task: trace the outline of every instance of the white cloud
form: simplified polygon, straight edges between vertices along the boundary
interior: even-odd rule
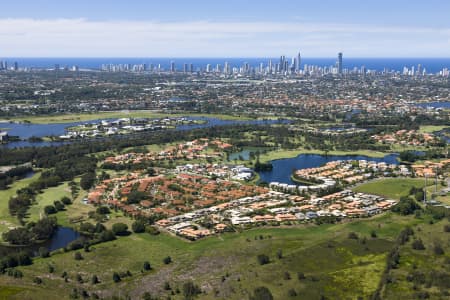
[[[0,56],[36,56],[83,57],[89,56],[118,57],[130,56],[147,57],[200,57],[213,56],[220,57],[245,56],[249,57],[276,56],[282,54],[293,54],[299,50],[309,57],[332,56],[339,51],[344,51],[347,57],[355,56],[449,56],[448,41],[450,37],[450,28],[415,27],[394,27],[351,24],[338,24],[295,22],[220,22],[208,21],[186,22],[118,21],[92,21],[84,19],[0,19]]]

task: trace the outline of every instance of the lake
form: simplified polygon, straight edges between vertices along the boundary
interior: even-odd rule
[[[66,128],[77,126],[84,124],[89,124],[98,123],[102,120],[112,121],[117,119],[98,119],[96,120],[66,123],[42,124],[18,123],[10,123],[6,122],[0,123],[0,128],[8,128],[8,134],[11,136],[17,136],[21,139],[27,139],[33,136],[35,137],[56,136],[64,135],[66,132]],[[181,125],[176,127],[176,129],[168,129],[171,130],[178,130],[183,131],[200,128],[219,126],[242,125],[256,125],[285,124],[290,122],[287,120],[249,120],[245,121],[229,120],[223,120],[215,118],[203,117],[193,117],[185,116],[189,120],[201,120],[207,122],[203,124]],[[19,147],[31,147],[54,146],[70,143],[71,142],[40,142],[18,141],[0,145],[0,147],[14,148]]]
[[[443,102],[434,102],[418,103],[415,105],[426,108],[430,107],[433,108],[437,108],[450,109],[450,101],[447,101]]]
[[[301,154],[293,158],[279,159],[271,161],[273,168],[271,171],[267,171],[259,172],[260,180],[268,183],[273,182],[277,182],[291,184],[297,184],[291,180],[291,176],[294,169],[296,170],[300,169],[320,167],[321,166],[328,162],[340,160],[363,160],[381,162],[385,162],[389,164],[398,164],[397,158],[398,154],[393,154],[387,155],[381,158],[376,158],[360,155],[330,155],[326,156],[317,154]]]

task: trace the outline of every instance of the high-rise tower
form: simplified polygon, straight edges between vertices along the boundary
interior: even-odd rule
[[[343,56],[342,52],[339,52],[338,55],[338,59],[337,64],[338,74],[342,74],[342,67],[343,69],[342,60]]]

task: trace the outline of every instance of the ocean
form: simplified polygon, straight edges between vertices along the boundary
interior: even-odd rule
[[[211,64],[213,69],[218,63],[223,67],[225,62],[229,63],[231,67],[240,67],[246,63],[253,67],[258,67],[262,62],[266,67],[271,59],[274,65],[279,62],[279,58],[16,58],[0,58],[0,61],[8,61],[8,66],[12,66],[14,62],[18,62],[19,68],[54,68],[55,64],[59,64],[60,67],[69,66],[67,67],[77,66],[82,69],[100,69],[102,64],[144,64],[157,66],[159,63],[164,70],[170,69],[170,62],[174,62],[177,70],[183,70],[183,63],[194,64],[194,69],[200,68],[205,69],[207,64]],[[429,73],[437,73],[445,68],[450,68],[450,58],[347,58],[344,56],[343,63],[343,67],[347,69],[359,68],[364,65],[367,70],[383,71],[385,69],[398,71],[402,71],[404,67],[410,68],[414,66],[416,70],[419,64]],[[330,66],[334,66],[336,62],[336,58],[301,58],[302,69],[304,64],[313,65],[324,67]]]

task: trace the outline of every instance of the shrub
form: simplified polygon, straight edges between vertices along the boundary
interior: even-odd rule
[[[172,260],[170,256],[168,256],[164,258],[163,261],[164,264],[169,264],[173,261]]]
[[[296,293],[295,289],[289,289],[288,294],[288,296],[292,297],[296,297],[297,295],[297,291]]]
[[[407,197],[401,197],[399,202],[391,209],[394,212],[404,215],[408,215],[413,214],[416,210],[420,210],[420,206],[418,205],[416,201],[411,198],[406,196]]]
[[[252,296],[250,296],[250,300],[273,300],[273,296],[268,288],[261,286],[263,287],[259,287],[255,288],[255,289]]]
[[[412,248],[415,250],[425,250],[425,247],[421,239],[420,238],[415,240],[414,240],[412,244]]]
[[[39,247],[38,251],[41,258],[45,258],[50,256],[50,254],[49,250],[45,247]]]
[[[146,232],[152,235],[159,235],[160,233],[160,232],[156,227],[152,226],[146,226],[145,229]]]
[[[42,280],[40,277],[35,277],[33,280],[34,283],[38,284],[42,284],[43,281]]]
[[[440,242],[435,242],[433,249],[433,250],[436,255],[444,255],[444,253],[445,253],[443,248]]]
[[[95,285],[95,284],[99,283],[99,280],[97,276],[95,275],[93,275],[91,279],[91,283]]]
[[[300,280],[302,280],[306,278],[306,277],[303,272],[298,272],[297,274],[297,278]]]
[[[143,269],[146,271],[151,270],[151,266],[149,262],[147,261],[145,261],[143,265]]]
[[[291,278],[291,276],[289,272],[287,270],[285,273],[284,271],[283,278],[286,280],[290,280]]]
[[[75,252],[74,256],[75,260],[82,260],[83,258],[82,254],[79,252]]]
[[[356,239],[357,240],[359,238],[357,234],[355,232],[351,232],[348,234],[348,238],[351,239]]]
[[[200,288],[191,281],[189,281],[183,284],[183,294],[186,300],[187,299],[192,299],[197,295],[201,293],[201,292]]]
[[[258,263],[261,265],[264,265],[270,263],[270,259],[267,255],[263,254],[259,254],[256,258],[258,259]]]
[[[114,282],[116,283],[121,281],[121,279],[118,273],[116,272],[114,272],[113,274],[113,278],[112,276]]]

